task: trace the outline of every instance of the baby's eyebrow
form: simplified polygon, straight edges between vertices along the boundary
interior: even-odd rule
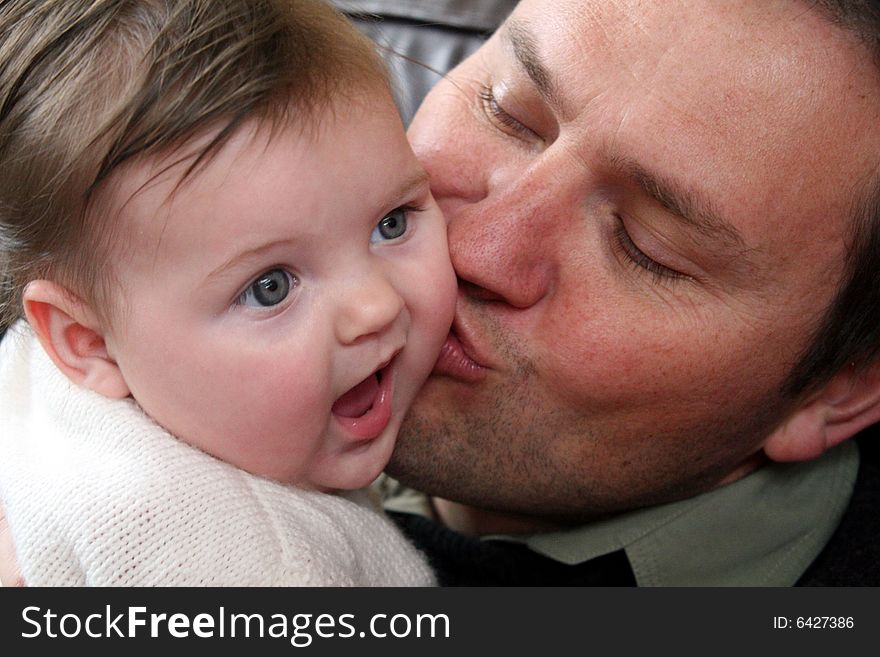
[[[428,185],[429,181],[429,177],[427,173],[423,168],[419,167],[413,174],[404,179],[400,184],[395,187],[389,197],[396,200],[392,204],[398,204],[403,199],[414,194],[418,190]]]
[[[265,254],[280,248],[292,248],[296,245],[296,240],[287,239],[283,240],[276,240],[255,246],[236,253],[210,272],[207,276],[206,281],[221,275],[225,272],[235,268],[248,261],[259,258]],[[405,202],[407,198],[411,196],[422,187],[426,187],[429,182],[428,173],[420,166],[413,174],[403,179],[401,183],[392,189],[388,197],[390,199],[389,206],[395,206]]]
[[[213,270],[207,275],[206,280],[212,279],[231,269],[234,269],[242,263],[254,259],[258,259],[266,253],[273,251],[279,247],[290,248],[295,244],[295,240],[277,240],[269,242],[238,252]]]

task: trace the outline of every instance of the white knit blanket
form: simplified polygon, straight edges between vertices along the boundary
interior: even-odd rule
[[[370,499],[366,490],[334,495],[303,491],[250,475],[179,441],[149,419],[132,400],[111,400],[69,382],[44,353],[27,325],[19,322],[0,343],[0,497],[5,505],[25,582],[33,586],[423,586],[435,582],[425,562]]]

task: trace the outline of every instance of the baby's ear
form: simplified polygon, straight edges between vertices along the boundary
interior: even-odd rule
[[[866,369],[860,370],[850,367],[839,373],[825,386],[801,405],[764,443],[764,452],[772,459],[778,461],[802,461],[816,458],[826,450],[844,441],[880,420],[880,359]]]
[[[108,353],[101,324],[90,307],[65,287],[47,280],[37,280],[29,283],[23,293],[23,304],[27,319],[48,355],[59,369],[73,382],[110,398],[123,398],[131,394],[116,362]]]

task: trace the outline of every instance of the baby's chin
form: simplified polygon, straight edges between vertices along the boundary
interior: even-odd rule
[[[317,471],[303,481],[300,487],[327,492],[337,492],[365,488],[371,485],[382,473],[390,460],[396,441],[401,419],[396,417],[380,436],[361,445],[347,448],[325,475]]]

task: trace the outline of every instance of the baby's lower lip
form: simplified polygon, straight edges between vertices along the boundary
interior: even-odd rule
[[[343,429],[358,441],[366,441],[375,439],[384,431],[390,421],[392,414],[393,373],[391,365],[370,376],[376,378],[376,383],[372,387],[368,379],[363,382],[344,395],[334,404],[333,411],[334,416]],[[360,400],[367,407],[364,411],[356,416],[352,416],[353,409],[357,409],[357,404],[345,397],[355,391],[359,388],[369,393],[372,399]]]

